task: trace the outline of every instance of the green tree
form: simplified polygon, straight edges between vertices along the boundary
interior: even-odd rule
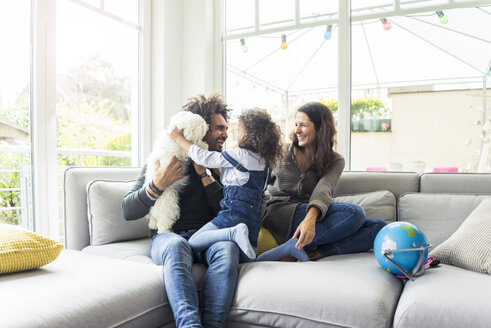
[[[360,99],[352,100],[351,107],[351,120],[358,120],[366,118],[390,118],[391,114],[391,110],[385,106],[385,105],[381,100],[370,98],[364,98]],[[337,114],[338,104],[336,100],[321,101],[320,102],[326,105],[333,113]]]

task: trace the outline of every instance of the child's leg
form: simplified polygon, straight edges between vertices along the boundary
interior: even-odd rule
[[[247,226],[243,222],[233,227],[227,228],[219,228],[211,222],[209,222],[195,233],[189,240],[189,242],[193,249],[199,251],[206,249],[217,241],[234,241],[247,256],[253,260],[256,256],[255,251],[249,240],[248,234],[249,234]]]
[[[299,238],[294,238],[296,239],[291,239],[281,245],[277,246],[277,247],[263,253],[255,261],[277,261],[284,257],[289,255],[294,257],[303,262],[310,260],[307,254],[304,250],[298,250],[295,246]]]

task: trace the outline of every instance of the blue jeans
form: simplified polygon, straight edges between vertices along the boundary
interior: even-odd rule
[[[150,254],[153,262],[158,265],[163,265],[164,287],[175,318],[176,327],[225,327],[225,322],[234,296],[238,273],[238,267],[239,251],[237,246],[234,242],[226,241],[217,242],[204,251],[197,253],[193,252],[187,240],[192,233],[183,234],[163,233],[154,236],[151,241]],[[202,309],[200,322],[198,293],[194,281],[192,273],[192,262],[205,264],[208,268],[203,280],[201,292],[201,301]]]
[[[322,220],[317,221],[315,228],[315,235],[313,241],[308,245],[304,247],[305,251],[309,252],[317,248],[323,257],[332,255],[345,254],[367,251],[373,248],[374,241],[377,234],[386,224],[382,219],[374,218],[367,218],[363,209],[358,205],[347,203],[331,203],[325,216]],[[293,226],[290,238],[305,217],[307,212],[307,203],[302,203],[297,208],[294,214]]]

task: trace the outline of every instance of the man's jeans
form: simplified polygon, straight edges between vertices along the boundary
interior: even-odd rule
[[[363,209],[358,205],[347,203],[331,203],[325,216],[322,220],[318,220],[315,226],[315,235],[313,241],[308,245],[304,247],[305,251],[309,252],[317,248],[323,257],[332,255],[345,254],[368,251],[373,247],[374,240],[378,232],[386,225],[385,221],[375,218],[367,218]],[[307,204],[303,203],[298,206],[294,214],[293,226],[290,238],[305,217],[307,212]]]
[[[163,233],[154,236],[151,242],[150,255],[154,263],[158,265],[163,265],[163,274],[166,293],[173,312],[177,327],[225,327],[225,322],[234,296],[238,273],[238,265],[239,253],[237,245],[233,242],[227,241],[217,242],[204,251],[197,253],[193,252],[187,240],[192,233],[178,235],[174,233]],[[192,262],[205,264],[208,268],[202,284],[201,295],[202,321],[200,321],[198,295],[192,273]]]

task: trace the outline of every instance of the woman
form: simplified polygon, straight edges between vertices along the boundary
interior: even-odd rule
[[[291,255],[293,241],[295,250],[305,250],[312,261],[326,256],[366,251],[372,248],[376,234],[386,223],[381,219],[367,218],[363,209],[359,205],[344,203],[331,203],[332,195],[345,165],[344,158],[333,149],[335,141],[336,130],[332,113],[324,104],[313,102],[304,105],[298,109],[295,120],[295,128],[293,140],[282,163],[273,172],[268,190],[272,198],[267,201],[263,219],[263,226],[271,232],[280,246],[262,254],[258,260],[273,260],[281,256]]]

